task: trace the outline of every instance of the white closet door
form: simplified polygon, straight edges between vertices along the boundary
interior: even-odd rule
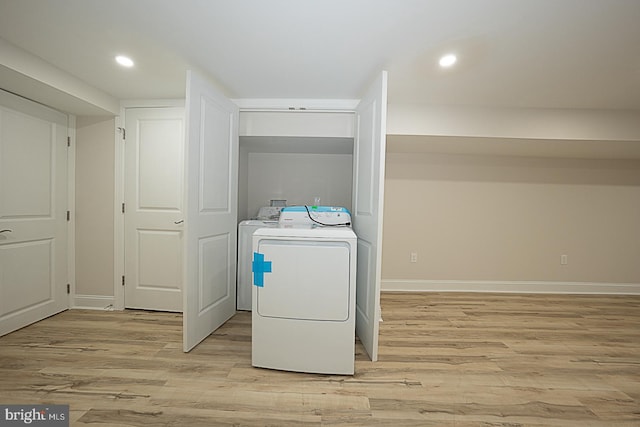
[[[220,93],[202,77],[190,71],[187,74],[186,116],[187,136],[186,160],[187,180],[186,186],[185,253],[185,288],[183,327],[183,346],[185,352],[190,350],[235,314],[236,300],[237,195],[238,187],[238,107]]]
[[[380,313],[380,287],[381,275],[384,179],[385,173],[386,123],[387,93],[387,72],[382,72],[369,89],[367,93],[361,100],[356,110],[357,132],[354,148],[353,228],[358,237],[357,260],[356,313],[356,332],[372,361],[376,361],[378,356],[378,340]]]
[[[0,320],[0,336],[64,310],[68,308],[67,285],[67,143],[68,132],[66,115],[0,90],[0,231]]]
[[[125,307],[180,312],[183,307],[182,287],[183,275],[183,236],[184,140],[184,108],[128,108],[125,113],[126,138],[125,143],[125,279]]]

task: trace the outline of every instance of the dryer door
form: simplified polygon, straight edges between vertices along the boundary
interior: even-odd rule
[[[350,246],[347,242],[321,242],[306,240],[278,240],[266,239],[257,241],[256,252],[264,255],[264,261],[271,261],[271,272],[264,275],[263,287],[255,287],[256,302],[254,306],[260,316],[267,317],[308,320],[336,321],[343,322],[349,319],[350,275],[350,259],[351,255]]]

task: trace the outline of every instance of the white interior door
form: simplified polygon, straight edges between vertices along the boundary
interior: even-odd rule
[[[354,147],[353,227],[358,237],[357,260],[356,313],[356,332],[372,361],[376,361],[378,356],[378,340],[380,313],[380,293],[382,246],[382,227],[385,166],[386,131],[387,85],[387,74],[384,70],[361,100],[356,110],[357,132]]]
[[[0,90],[0,231],[0,321],[0,336],[69,308],[67,293],[67,142],[68,132],[66,115]]]
[[[232,316],[235,312],[236,300],[237,194],[238,186],[238,107],[220,93],[200,75],[189,71],[187,75],[186,106],[186,166],[187,170],[185,236],[185,285],[183,327],[183,351],[189,351]]]
[[[183,307],[182,287],[183,275],[183,247],[184,129],[184,108],[128,108],[125,113],[125,291],[125,307],[180,312]]]

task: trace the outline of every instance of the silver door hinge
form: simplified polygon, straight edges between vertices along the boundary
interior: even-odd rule
[[[126,129],[123,127],[119,127],[117,128],[120,133],[121,131],[122,137],[123,138],[121,139],[126,140]]]
[[[70,212],[68,209],[66,212],[66,219],[68,223],[70,220]]]
[[[123,274],[122,279],[122,286],[125,286],[125,277]]]
[[[67,294],[70,294],[70,284],[67,284]]]
[[[70,147],[71,145],[71,138],[69,135],[67,138],[67,147]]]
[[[125,212],[125,203],[122,203],[122,207],[121,210],[124,215]]]

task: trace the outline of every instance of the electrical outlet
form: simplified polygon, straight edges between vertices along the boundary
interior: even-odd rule
[[[416,252],[411,252],[410,257],[410,262],[413,263],[417,263],[418,259],[418,253]]]
[[[560,258],[560,264],[563,265],[567,265],[568,263],[568,255],[564,254],[562,254]]]

